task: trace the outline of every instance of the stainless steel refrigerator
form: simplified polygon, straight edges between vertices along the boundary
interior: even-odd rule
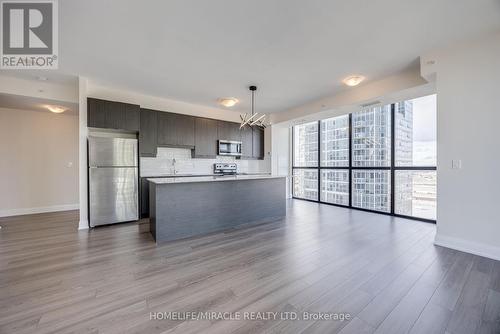
[[[89,221],[91,227],[102,225],[138,220],[138,144],[137,139],[128,138],[89,136],[88,140],[89,156]]]

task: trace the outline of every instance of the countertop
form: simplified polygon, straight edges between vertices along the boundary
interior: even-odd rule
[[[267,179],[282,178],[287,177],[283,175],[256,174],[252,175],[242,175],[220,176],[203,176],[181,177],[172,177],[156,178],[152,178],[148,179],[149,182],[157,184],[187,183],[213,182],[231,181],[240,180],[250,180]]]
[[[220,174],[216,174],[210,173],[208,174],[161,174],[145,176],[141,176],[141,178],[149,179],[150,178],[170,178],[191,177],[205,177],[220,176]],[[252,176],[259,175],[270,175],[270,173],[240,173],[236,174],[239,176],[243,176],[252,175]]]

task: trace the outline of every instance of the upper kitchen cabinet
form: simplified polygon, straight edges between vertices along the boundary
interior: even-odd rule
[[[163,112],[158,112],[157,116],[158,118],[157,142],[159,146],[193,148],[195,145],[195,117],[185,115]]]
[[[106,114],[105,116],[106,110],[106,103],[101,100],[91,98],[87,98],[87,122],[88,127],[105,128],[106,126]]]
[[[218,125],[218,121],[217,120],[202,118],[195,118],[195,147],[192,154],[193,158],[215,158],[217,154]]]
[[[241,147],[242,152],[241,159],[249,159],[253,158],[253,132],[251,127],[247,126],[245,126],[240,130],[240,134],[242,143],[242,149]]]
[[[162,112],[158,112],[157,117],[158,124],[157,127],[157,144],[165,146],[177,146],[177,131],[176,126],[175,115],[171,113]]]
[[[240,124],[238,123],[223,121],[217,121],[217,125],[218,137],[219,140],[240,141],[241,141],[241,133],[239,128]]]
[[[242,154],[241,159],[264,159],[264,129],[257,127],[253,128],[249,127],[244,127],[240,132],[241,136],[242,146]]]
[[[110,101],[92,98],[88,98],[87,102],[88,114],[88,126],[90,127],[125,130],[132,131],[140,131],[140,106],[126,103]]]
[[[176,116],[177,131],[178,143],[179,146],[191,147],[195,146],[195,117],[190,116],[186,115],[175,114]]]
[[[153,110],[141,109],[140,112],[140,120],[139,143],[139,148],[140,156],[149,157],[156,157],[157,153],[157,128],[158,118],[157,116],[158,112]]]
[[[254,129],[253,127],[253,134],[252,157],[256,159],[264,159],[264,129],[263,129],[259,127],[255,127]]]

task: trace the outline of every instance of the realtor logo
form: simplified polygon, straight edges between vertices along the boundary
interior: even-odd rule
[[[5,69],[57,69],[58,63],[57,8],[57,0],[35,1],[1,1],[1,15],[2,20],[1,29],[1,57],[0,68]]]

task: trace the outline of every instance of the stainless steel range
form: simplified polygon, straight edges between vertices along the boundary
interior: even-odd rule
[[[236,175],[238,172],[237,164],[235,163],[215,163],[214,166],[214,174],[219,175]]]

